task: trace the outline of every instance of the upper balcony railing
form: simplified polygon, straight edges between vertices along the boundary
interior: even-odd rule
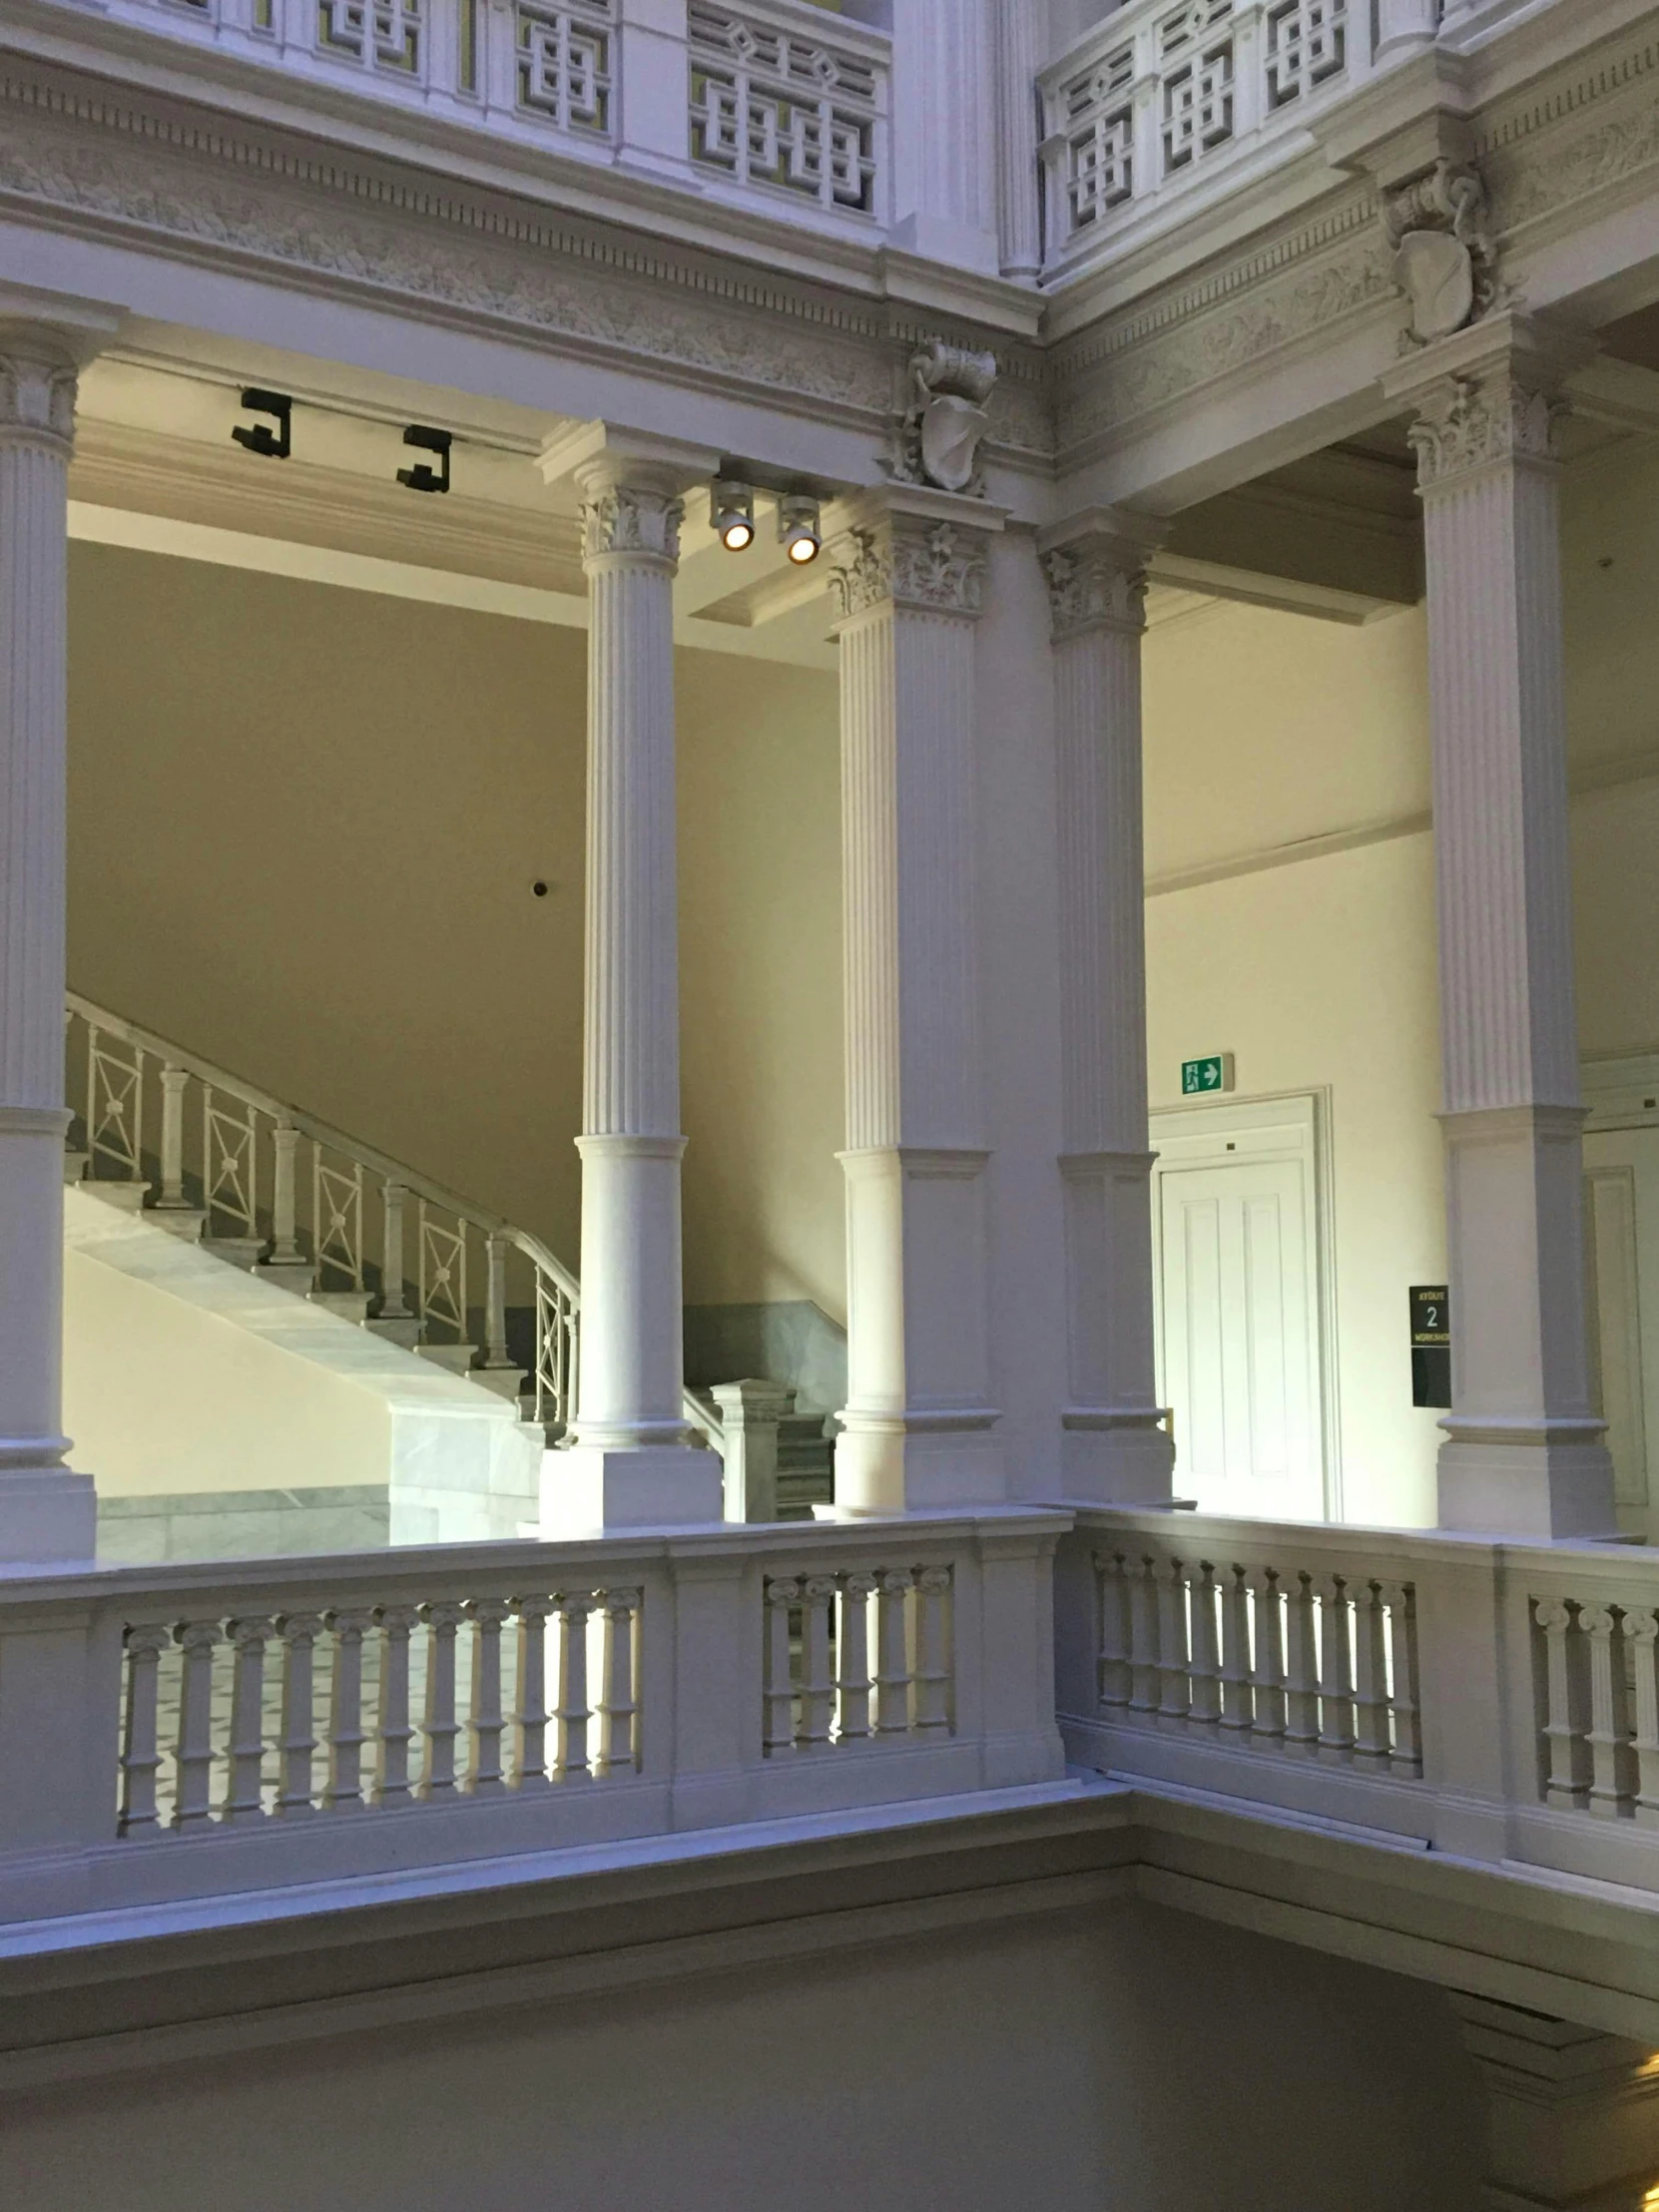
[[[1224,190],[1257,153],[1278,152],[1321,110],[1370,75],[1376,58],[1371,0],[1128,0],[1041,76],[1047,265],[1054,274],[1075,267],[1147,205],[1188,193],[1208,179]]]
[[[839,226],[885,225],[889,200],[888,99],[891,42],[881,32],[831,16],[809,0],[690,0],[684,11],[682,100],[663,90],[665,40],[656,17],[646,26],[630,0],[106,0],[103,17],[251,61],[315,86],[349,87],[395,108],[486,130],[498,139],[606,165],[643,157],[659,174],[683,163],[687,181],[717,198]]]

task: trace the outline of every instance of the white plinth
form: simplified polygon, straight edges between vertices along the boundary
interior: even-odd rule
[[[716,1452],[682,1445],[663,1445],[623,1450],[577,1445],[568,1450],[550,1451],[544,1456],[541,1489],[541,1534],[551,1540],[636,1528],[678,1527],[719,1523],[724,1519],[723,1465]]]
[[[0,1471],[0,1563],[15,1563],[91,1561],[96,1553],[96,1498],[93,1478],[61,1467]]]

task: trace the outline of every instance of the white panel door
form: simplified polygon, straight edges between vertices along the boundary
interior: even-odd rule
[[[1158,1207],[1162,1391],[1174,1415],[1177,1493],[1206,1511],[1250,1517],[1321,1519],[1327,1511],[1323,1426],[1314,1114],[1311,1101],[1235,1104],[1159,1117]]]

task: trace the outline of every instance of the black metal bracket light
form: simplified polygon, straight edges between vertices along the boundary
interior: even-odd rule
[[[233,426],[232,438],[248,450],[260,456],[284,459],[291,454],[291,421],[292,399],[290,395],[260,387],[245,387],[240,395],[243,409],[272,416],[279,426],[275,433],[267,423]]]
[[[442,494],[450,491],[452,434],[445,430],[419,425],[409,425],[403,433],[403,444],[439,455],[441,466],[437,471],[423,461],[398,470],[395,478],[399,484],[421,493]]]

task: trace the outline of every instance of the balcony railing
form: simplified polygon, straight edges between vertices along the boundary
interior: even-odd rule
[[[0,1710],[0,1922],[351,1877],[1058,1780],[1062,1762],[1047,1674],[1031,1630],[1045,1616],[1060,1515],[1007,1510],[975,1517],[700,1531],[559,1545],[519,1543],[317,1559],[0,1577],[0,1669],[10,1687]]]
[[[158,33],[181,44],[212,48],[315,86],[349,87],[389,106],[480,129],[517,144],[608,164],[644,154],[659,173],[684,164],[686,181],[738,202],[857,226],[887,221],[890,42],[883,33],[830,15],[811,0],[689,0],[683,19],[684,102],[661,97],[665,47],[657,11],[640,27],[632,0],[103,0],[104,19]],[[624,80],[636,31],[644,29],[634,67],[652,72],[651,97],[633,101],[624,131]]]
[[[1045,208],[1048,267],[1057,272],[1075,266],[1147,205],[1236,174],[1252,155],[1302,131],[1311,115],[1370,74],[1374,59],[1371,0],[1127,0],[1039,78],[1044,121]]]
[[[1659,1892],[1659,1549],[1618,1545],[1509,1545],[1433,1534],[1230,1521],[1192,1514],[1089,1511],[1061,1548],[1061,1726],[1072,1758],[1106,1772],[1202,1789],[1300,1815],[1331,1818],[1486,1861],[1503,1859]]]

